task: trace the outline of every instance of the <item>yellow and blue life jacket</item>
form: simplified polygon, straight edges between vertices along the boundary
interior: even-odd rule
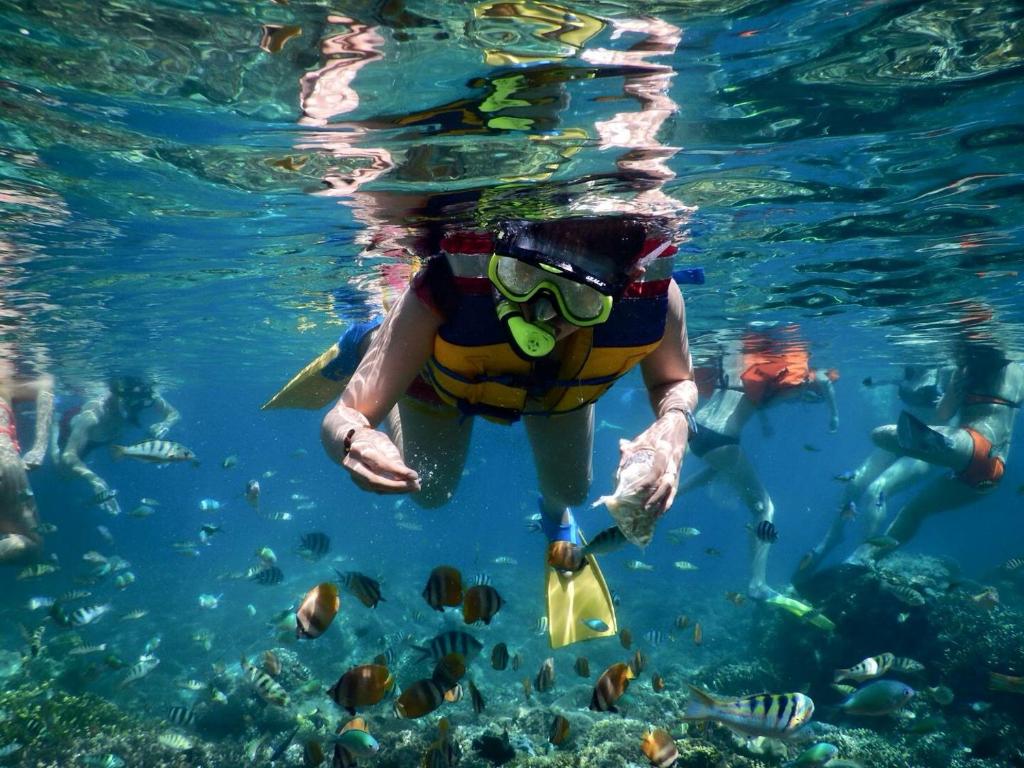
[[[658,347],[664,334],[675,247],[669,246],[648,264],[643,278],[630,284],[621,298],[617,298],[607,323],[578,330],[566,339],[560,360],[525,360],[514,351],[505,328],[496,315],[494,289],[487,277],[487,266],[493,247],[487,234],[461,232],[444,238],[441,255],[450,267],[450,296],[445,298],[446,316],[435,337],[434,348],[423,375],[440,399],[466,415],[481,415],[494,421],[513,422],[523,415],[547,415],[569,412],[595,402],[612,384]],[[662,240],[647,240],[640,258],[664,244]]]

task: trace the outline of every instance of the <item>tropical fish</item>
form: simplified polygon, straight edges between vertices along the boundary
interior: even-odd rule
[[[458,653],[450,653],[438,661],[430,678],[444,691],[448,691],[455,687],[466,672],[466,658]]]
[[[24,580],[38,578],[55,572],[59,570],[59,566],[49,563],[36,563],[36,564],[25,567],[16,575],[16,580]]]
[[[384,601],[379,582],[359,572],[352,571],[343,573],[335,569],[340,584],[366,607],[375,608],[379,602]]]
[[[634,653],[633,658],[628,662],[634,676],[638,676],[646,669],[648,662],[647,656],[638,648]]]
[[[312,561],[317,561],[324,557],[330,550],[330,539],[328,535],[322,532],[310,532],[302,536],[298,552],[299,555],[305,559]]]
[[[217,511],[221,509],[223,505],[218,500],[211,498],[202,498],[199,503],[199,509],[202,511]]]
[[[882,582],[882,586],[884,590],[892,595],[901,602],[912,607],[919,607],[925,604],[925,598],[916,590],[906,586],[893,584],[886,582]]]
[[[585,556],[594,555],[605,555],[619,550],[629,542],[618,526],[612,526],[599,533],[584,546],[582,551]]]
[[[72,612],[68,618],[71,625],[77,627],[91,624],[100,619],[103,615],[112,610],[111,604],[104,604],[78,608]]]
[[[675,764],[679,757],[678,748],[668,732],[662,729],[646,730],[641,740],[641,749],[651,764],[657,768],[669,768]]]
[[[121,616],[121,620],[138,620],[148,615],[148,610],[144,609],[134,609],[127,612]]]
[[[167,719],[176,725],[182,726],[191,725],[195,719],[195,711],[190,707],[180,706],[172,706],[169,711]]]
[[[563,715],[555,715],[549,729],[549,741],[552,745],[557,747],[562,745],[568,740],[570,733],[570,723]]]
[[[663,691],[666,686],[665,682],[663,678],[660,674],[655,673],[652,677],[651,684],[652,690],[659,693]]]
[[[786,738],[791,736],[812,719],[815,704],[809,697],[801,693],[768,694],[764,693],[732,700],[718,699],[700,688],[690,685],[691,694],[683,719],[689,721],[714,720],[735,731],[750,736],[763,736],[771,738]]]
[[[574,669],[580,677],[588,678],[590,675],[590,670],[588,658],[582,656],[577,658],[574,664]]]
[[[732,591],[727,591],[725,594],[726,600],[736,606],[742,606],[746,601],[746,596],[740,593]]]
[[[296,612],[296,638],[314,639],[323,634],[332,623],[340,608],[340,600],[337,586],[330,582],[322,582],[308,591]]]
[[[539,617],[535,625],[534,632],[536,635],[541,636],[547,634],[548,630],[548,618],[545,614],[544,616]]]
[[[219,601],[223,594],[216,596],[209,594],[200,594],[198,598],[199,607],[206,609],[216,609],[219,605]]]
[[[38,597],[34,597],[30,598],[27,605],[28,609],[32,611],[52,607],[56,602],[55,598],[49,597],[42,596]]]
[[[698,570],[698,566],[686,561],[681,560],[674,562],[674,567],[680,570],[685,571],[693,571]]]
[[[668,531],[667,534],[673,544],[679,544],[682,540],[700,535],[699,529],[692,527],[678,527]]]
[[[173,732],[167,732],[160,735],[157,740],[159,744],[170,749],[178,751],[184,751],[191,750],[195,743],[187,737],[179,733]]]
[[[334,741],[357,758],[362,759],[373,757],[379,751],[380,746],[376,739],[369,733],[364,718],[358,717],[341,727],[339,734],[335,737]]]
[[[247,482],[244,494],[246,501],[254,508],[258,507],[261,491],[259,480],[253,479]]]
[[[444,702],[449,703],[456,703],[462,700],[464,692],[461,683],[456,683],[453,687],[444,692]]]
[[[84,645],[78,646],[68,651],[68,656],[74,656],[87,655],[95,653],[105,652],[107,648],[107,643],[102,643],[97,645]]]
[[[424,679],[415,682],[403,690],[395,703],[395,712],[399,717],[410,719],[421,717],[437,709],[445,700],[445,693],[439,685],[431,679]]]
[[[273,549],[268,546],[263,546],[256,549],[255,556],[260,562],[263,567],[269,567],[275,565],[277,562],[277,557]]]
[[[465,632],[457,630],[452,630],[440,634],[431,639],[425,646],[412,646],[420,654],[416,660],[419,661],[430,658],[436,661],[451,653],[459,653],[467,659],[471,659],[477,655],[484,645],[471,635]]]
[[[834,683],[829,686],[838,693],[845,697],[853,693],[856,689],[856,687],[852,685],[838,683]]]
[[[164,440],[148,440],[130,446],[112,445],[111,452],[114,458],[118,459],[127,457],[159,464],[188,461],[198,464],[196,456],[193,451],[185,446],[175,442]]]
[[[192,691],[198,691],[203,690],[207,687],[205,683],[194,679],[190,679],[178,683],[178,687]]]
[[[282,707],[288,707],[290,700],[288,693],[273,678],[260,668],[250,664],[246,656],[242,654],[241,661],[241,667],[247,678],[261,698],[269,704]]]
[[[643,571],[653,571],[654,567],[642,561],[636,560],[631,560],[626,562],[626,567],[632,570]]]
[[[281,569],[275,566],[257,568],[253,574],[249,576],[249,579],[263,585],[269,586],[278,584],[282,582],[284,577]]]
[[[354,715],[357,707],[371,706],[380,702],[396,682],[386,666],[370,664],[352,667],[343,674],[335,684],[329,689],[328,694],[338,705]]]
[[[460,756],[459,749],[452,739],[451,727],[447,718],[441,718],[438,723],[439,737],[427,749],[424,754],[422,764],[423,768],[455,768]],[[332,768],[351,768],[348,766],[332,766]]]
[[[1004,570],[1012,572],[1024,567],[1024,558],[1012,558],[1004,563],[1002,567]]]
[[[690,626],[691,622],[690,618],[686,615],[680,615],[677,616],[674,622],[675,628],[682,630]]]
[[[923,664],[913,659],[904,657],[894,658],[890,669],[895,672],[900,672],[906,674],[915,674],[923,672],[926,668]]]
[[[620,642],[623,648],[627,650],[631,649],[632,641],[632,633],[628,628],[624,628],[620,631],[619,636]]]
[[[668,640],[675,640],[671,636],[659,629],[651,629],[644,633],[643,639],[653,647],[658,647]]]
[[[534,687],[540,693],[545,693],[553,688],[555,680],[554,659],[549,657],[543,663],[534,680]]]
[[[720,549],[713,547],[709,547],[704,549],[704,553],[709,556],[712,556],[716,557],[721,556],[722,553]],[[691,570],[689,569],[683,569],[686,570]]]
[[[464,621],[467,625],[481,621],[488,626],[492,619],[505,603],[495,588],[487,585],[476,585],[466,591],[462,607]]]
[[[840,482],[848,483],[853,481],[856,476],[856,472],[852,470],[848,470],[833,476],[833,479]]]
[[[492,668],[498,671],[502,671],[506,669],[509,661],[509,654],[507,646],[503,641],[495,645],[492,651],[491,658],[491,662]]]
[[[990,671],[989,682],[989,690],[996,691],[1020,694],[1024,694],[1024,677],[1007,675]]]
[[[993,587],[989,587],[980,593],[971,596],[971,600],[976,604],[987,610],[991,610],[999,604],[1000,600],[998,591]]]
[[[809,443],[803,444],[803,449],[808,452],[820,452],[821,448],[813,444]]]
[[[580,570],[587,564],[582,547],[569,541],[553,541],[548,543],[547,552],[547,565],[564,574],[572,574]]]
[[[884,675],[893,665],[895,658],[892,653],[885,653],[865,659],[848,669],[836,669],[833,682],[838,683],[846,679],[850,679],[859,683]]]
[[[129,516],[137,518],[144,518],[155,514],[155,509],[151,506],[145,504],[141,504],[132,509],[128,514]]]
[[[849,714],[871,716],[878,716],[890,714],[902,708],[916,693],[913,688],[901,682],[890,680],[876,680],[857,690],[838,706]]]
[[[611,712],[617,712],[616,703],[628,688],[629,683],[635,676],[629,665],[621,662],[612,665],[606,669],[598,679],[594,687],[589,708],[594,711]]]
[[[773,522],[766,520],[762,520],[755,526],[748,523],[747,529],[751,531],[758,540],[767,543],[775,543],[778,539],[778,531]]]
[[[223,469],[228,469],[232,468],[237,465],[239,458],[237,455],[229,455],[223,459],[221,464]]]
[[[471,705],[475,713],[479,714],[483,712],[486,705],[483,697],[479,690],[475,685],[473,681],[469,681],[468,686],[470,697]]]
[[[518,565],[518,561],[514,558],[509,556],[498,556],[493,559],[492,563],[499,565],[503,565],[514,566]]]
[[[274,512],[262,513],[262,517],[268,520],[275,521],[289,521],[293,519],[293,515],[289,512],[279,511]]]
[[[160,661],[157,657],[149,654],[145,654],[141,656],[136,664],[129,668],[126,676],[122,681],[120,685],[124,687],[146,676],[151,672],[159,665]]]
[[[799,754],[795,759],[784,764],[782,768],[819,768],[826,765],[830,761],[838,754],[838,748],[833,745],[826,743],[816,743]]]

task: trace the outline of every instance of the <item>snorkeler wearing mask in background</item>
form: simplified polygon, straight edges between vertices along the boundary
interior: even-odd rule
[[[162,439],[179,418],[177,410],[166,401],[152,385],[137,377],[121,376],[110,379],[106,391],[85,403],[81,408],[63,413],[57,449],[61,466],[90,483],[96,505],[113,515],[120,514],[120,508],[115,491],[83,461],[95,446],[111,444],[119,438],[126,427],[142,428],[141,417],[149,408],[155,408],[163,418],[148,427],[147,432],[152,438]]]

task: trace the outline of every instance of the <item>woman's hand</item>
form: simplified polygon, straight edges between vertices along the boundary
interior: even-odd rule
[[[620,461],[618,471],[619,475],[640,451],[649,451],[653,453],[649,471],[638,487],[640,497],[645,499],[644,508],[659,517],[669,509],[674,501],[678,486],[681,456],[687,437],[687,424],[682,414],[670,415],[658,421],[632,441],[620,440]],[[682,422],[681,428],[676,424],[677,420]]]
[[[341,464],[352,476],[355,483],[364,490],[385,494],[416,492],[420,490],[420,481],[417,473],[405,464],[397,447],[391,439],[384,433],[367,426],[355,429],[348,440],[348,446]]]

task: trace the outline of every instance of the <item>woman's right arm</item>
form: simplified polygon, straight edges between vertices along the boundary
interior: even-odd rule
[[[388,435],[376,428],[403,395],[429,359],[441,320],[411,289],[406,291],[380,327],[340,399],[324,418],[321,429],[321,440],[328,455],[350,473],[361,488],[381,493],[402,493],[418,491],[420,487],[418,474],[405,464],[398,449]]]

